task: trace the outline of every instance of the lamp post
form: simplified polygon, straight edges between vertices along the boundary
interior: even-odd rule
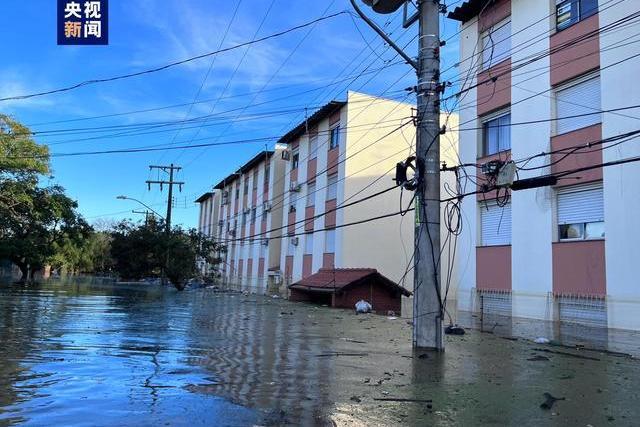
[[[157,216],[163,220],[165,220],[165,218],[152,208],[143,202],[137,199],[123,195],[118,195],[120,196],[115,197],[120,200],[129,200],[134,201],[140,204],[151,211],[152,212]]]

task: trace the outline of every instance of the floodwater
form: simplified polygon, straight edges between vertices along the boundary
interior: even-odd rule
[[[27,286],[0,285],[0,425],[233,426],[271,425],[410,426],[544,425],[565,426],[640,425],[639,389],[640,365],[635,358],[508,339],[470,329],[465,336],[446,336],[447,351],[441,355],[411,351],[411,327],[405,319],[371,315],[356,315],[349,311],[309,306],[266,297],[219,293],[211,289],[197,289],[180,292],[155,285],[129,285],[81,281]],[[561,399],[550,409],[541,409],[545,391]]]

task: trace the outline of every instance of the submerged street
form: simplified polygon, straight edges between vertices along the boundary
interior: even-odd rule
[[[633,425],[637,423],[640,364],[633,358],[540,345],[470,330],[463,336],[447,336],[447,350],[443,356],[411,351],[411,327],[404,318],[369,315],[287,302],[279,299],[216,292],[212,289],[177,291],[155,285],[127,285],[84,281],[26,286],[4,284],[0,289],[0,425],[311,425],[582,425]],[[550,410],[541,409],[545,391],[560,399]]]

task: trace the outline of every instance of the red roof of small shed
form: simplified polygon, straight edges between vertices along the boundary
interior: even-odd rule
[[[411,292],[382,275],[375,268],[356,268],[328,269],[322,268],[318,272],[290,285],[289,288],[295,289],[322,292],[332,292],[344,290],[349,287],[366,281],[375,279],[381,285],[399,290],[404,296],[410,296]]]

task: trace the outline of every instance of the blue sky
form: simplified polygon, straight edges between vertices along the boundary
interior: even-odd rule
[[[403,97],[402,89],[415,84],[415,75],[406,64],[389,65],[399,60],[361,20],[357,22],[366,44],[349,15],[342,15],[278,38],[152,74],[86,87],[60,94],[0,103],[0,112],[9,114],[36,131],[173,122],[214,113],[221,117],[195,124],[173,124],[152,130],[138,131],[139,135],[117,135],[124,130],[92,131],[36,136],[38,143],[49,144],[52,153],[116,149],[175,143],[179,145],[242,140],[282,135],[317,107],[333,99],[344,99],[347,88],[397,98]],[[86,80],[139,71],[252,40],[264,19],[258,38],[342,10],[352,10],[348,0],[318,2],[294,0],[241,0],[222,1],[192,0],[146,0],[110,1],[109,46],[56,46],[56,1],[29,1],[7,0],[0,5],[0,37],[3,59],[0,63],[0,98],[53,89]],[[197,223],[198,209],[193,200],[264,147],[264,141],[187,150],[52,158],[53,178],[47,182],[61,184],[78,203],[87,220],[135,218],[130,209],[140,208],[134,202],[115,199],[120,194],[138,198],[163,214],[167,192],[147,191],[145,180],[158,178],[150,173],[147,165],[175,163],[185,168],[177,178],[187,182],[182,193],[178,193],[173,223],[193,226]],[[404,31],[399,14],[374,17],[403,46],[417,34],[416,26]],[[458,56],[455,37],[443,49],[443,68],[456,62]],[[442,19],[444,39],[457,31],[456,22]],[[101,115],[127,113],[149,108],[155,111],[95,119]],[[385,68],[349,81],[367,67],[374,71]],[[416,55],[416,43],[407,45],[409,55]]]

